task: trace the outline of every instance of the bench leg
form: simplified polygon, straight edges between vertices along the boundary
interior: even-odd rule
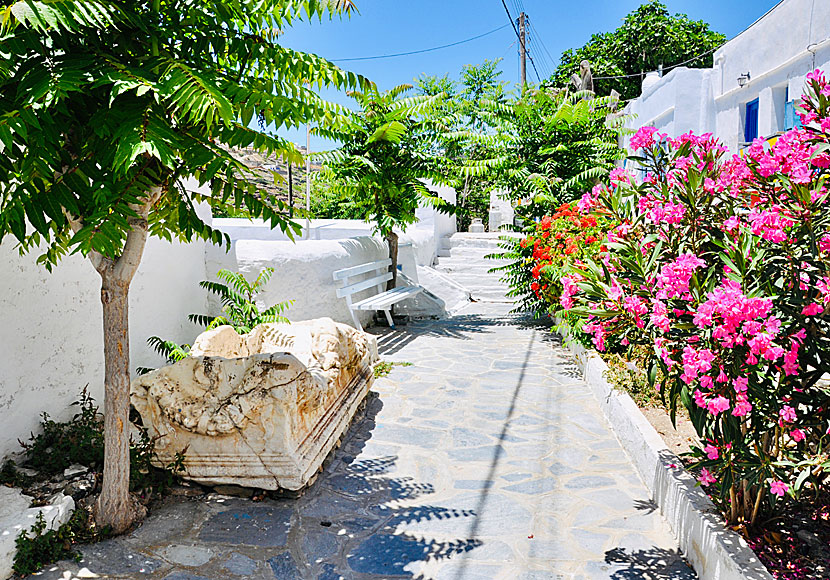
[[[358,330],[362,331],[364,330],[361,324],[356,310],[350,308],[350,313],[352,317],[355,326]]]
[[[395,327],[391,314],[390,310],[384,310],[385,315],[390,327],[390,328],[394,329]]]

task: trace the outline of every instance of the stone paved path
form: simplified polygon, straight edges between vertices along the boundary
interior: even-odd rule
[[[386,360],[412,362],[412,366],[395,366],[389,376],[377,381],[363,417],[351,427],[346,441],[311,490],[299,499],[253,501],[216,495],[171,498],[131,535],[86,548],[81,564],[63,562],[42,575],[47,578],[68,578],[82,566],[107,577],[188,580],[228,578],[350,580],[417,578],[441,580],[654,579],[693,579],[694,575],[677,554],[676,543],[575,368],[548,330],[506,314],[510,305],[474,303],[461,315],[448,320],[416,322],[395,331],[380,332],[381,353]]]

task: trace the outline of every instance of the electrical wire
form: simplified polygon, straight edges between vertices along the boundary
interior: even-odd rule
[[[535,33],[538,41],[547,57],[548,62],[550,66],[550,70],[553,71],[556,66],[557,60],[553,58],[552,54],[550,52],[547,48],[542,39],[541,35],[535,27],[535,26],[531,20],[530,25],[532,29]]]
[[[515,33],[520,43],[524,49],[527,57],[530,61],[539,82],[541,82],[541,78],[536,67],[536,65],[532,57],[527,50],[527,42],[525,41],[523,42],[520,34],[513,19],[505,0],[501,0],[501,1]]]
[[[373,60],[399,57],[435,51],[444,49],[456,46],[485,37],[508,27],[507,23],[502,26],[476,36],[452,43],[420,50],[391,54],[372,56],[351,58],[331,59],[330,62],[347,62]]]

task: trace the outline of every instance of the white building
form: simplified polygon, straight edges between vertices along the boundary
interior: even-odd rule
[[[650,73],[643,82],[643,94],[627,105],[625,112],[636,116],[631,123],[633,130],[642,126],[652,126],[674,138],[689,131],[699,134],[711,132],[735,153],[756,137],[772,138],[799,123],[792,106],[803,93],[806,74],[817,68],[830,73],[830,0],[783,0],[766,14],[714,53],[714,67],[709,69],[674,68],[661,78],[657,73]]]

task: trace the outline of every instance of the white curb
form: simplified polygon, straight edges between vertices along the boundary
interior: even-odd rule
[[[612,388],[604,377],[608,367],[596,352],[587,350],[576,342],[565,345],[574,355],[588,385],[598,400],[612,428],[651,492],[654,500],[679,541],[681,551],[692,565],[701,580],[773,580],[772,576],[739,534],[726,528],[714,505],[670,450],[628,394]]]

